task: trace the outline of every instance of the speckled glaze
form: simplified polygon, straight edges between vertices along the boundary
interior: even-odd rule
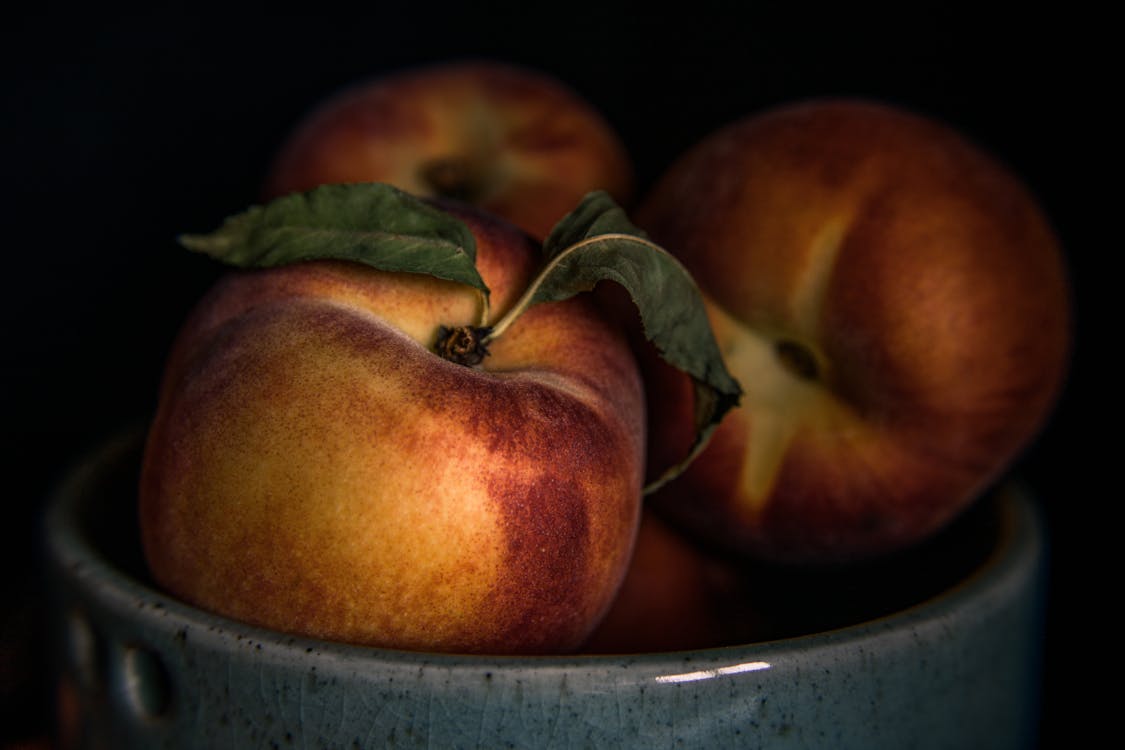
[[[1041,520],[1025,493],[1009,490],[1002,501],[1001,537],[983,565],[944,593],[890,616],[825,633],[765,643],[669,654],[524,658],[472,657],[387,651],[300,639],[216,617],[171,599],[128,572],[138,561],[128,543],[107,543],[112,525],[129,525],[134,499],[122,490],[135,475],[137,436],[125,436],[108,444],[72,473],[55,495],[46,523],[59,679],[59,724],[62,743],[95,748],[589,748],[1014,748],[1034,746],[1039,690],[1045,547]]]

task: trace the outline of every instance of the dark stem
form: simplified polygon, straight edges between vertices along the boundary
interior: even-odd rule
[[[460,326],[449,328],[442,325],[439,329],[434,349],[442,358],[455,363],[471,367],[480,364],[489,353],[485,337],[492,331],[492,327]]]

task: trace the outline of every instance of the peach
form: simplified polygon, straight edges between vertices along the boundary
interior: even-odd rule
[[[747,117],[707,137],[674,164],[643,202],[636,221],[689,268],[707,297],[709,314],[725,358],[746,391],[741,406],[727,418],[697,462],[653,500],[680,522],[731,549],[778,561],[844,561],[874,556],[916,543],[949,522],[1004,472],[1045,423],[1063,382],[1070,346],[1069,291],[1062,252],[1048,221],[1029,190],[994,158],[946,125],[891,106],[856,100],[814,100]],[[671,462],[689,439],[674,419],[652,418],[651,461],[655,467]],[[679,377],[655,366],[650,369],[650,405],[666,413],[687,396]]]
[[[519,317],[478,368],[454,364],[431,351],[438,326],[469,324],[479,312],[479,296],[469,287],[421,275],[384,272],[345,262],[313,261],[266,270],[237,271],[223,278],[187,321],[171,354],[145,451],[140,487],[140,515],[145,556],[156,581],[187,602],[235,619],[296,634],[384,647],[464,652],[541,653],[574,651],[600,621],[623,580],[638,525],[645,444],[642,388],[636,364],[622,336],[585,297],[534,306]],[[478,268],[499,311],[512,304],[537,268],[538,254],[524,232],[465,208],[448,209],[469,225],[476,239]]]
[[[542,241],[585,194],[601,188],[623,205],[630,199],[633,181],[632,168],[626,150],[607,120],[570,88],[544,73],[512,65],[479,61],[457,61],[389,73],[354,85],[319,104],[299,123],[280,148],[264,188],[267,199],[329,183],[384,182],[420,196],[452,198],[476,205],[509,220]]]

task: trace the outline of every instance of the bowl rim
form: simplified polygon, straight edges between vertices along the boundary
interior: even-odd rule
[[[87,496],[84,488],[95,483],[104,472],[121,462],[143,439],[146,426],[133,426],[103,440],[76,461],[50,493],[43,519],[44,550],[49,564],[66,577],[101,581],[89,595],[118,611],[136,610],[141,601],[178,623],[168,626],[177,631],[187,626],[221,636],[231,636],[302,655],[313,654],[349,661],[375,660],[427,665],[454,669],[462,667],[500,671],[552,667],[566,670],[618,663],[659,666],[707,661],[721,662],[746,661],[748,655],[759,655],[764,659],[865,642],[885,632],[916,628],[953,617],[972,601],[1002,603],[989,593],[1021,586],[1043,566],[1047,548],[1043,517],[1026,484],[1012,478],[998,488],[998,537],[995,545],[974,569],[945,590],[894,612],[811,634],[691,650],[644,653],[580,653],[560,655],[505,655],[411,651],[330,641],[268,629],[202,610],[150,585],[105,559],[81,531],[77,513]]]

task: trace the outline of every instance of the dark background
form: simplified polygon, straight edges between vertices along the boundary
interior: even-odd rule
[[[148,414],[168,344],[185,312],[217,273],[213,265],[176,248],[176,233],[211,229],[220,219],[253,201],[272,153],[297,118],[334,89],[384,70],[422,62],[478,55],[538,66],[568,82],[605,113],[629,145],[643,189],[679,153],[713,129],[744,114],[796,98],[832,94],[869,96],[901,104],[949,122],[1005,161],[1036,192],[1067,247],[1077,309],[1075,360],[1067,392],[1049,427],[1016,468],[1044,499],[1052,536],[1052,579],[1045,714],[1045,734],[1081,731],[1090,723],[1068,712],[1077,677],[1072,638],[1086,645],[1106,605],[1087,585],[1113,581],[1115,569],[1094,567],[1095,537],[1121,493],[1103,482],[1122,442],[1112,427],[1117,407],[1100,352],[1112,341],[1109,274],[1100,261],[1121,244],[1097,228],[1110,191],[1102,177],[1115,173],[1105,129],[1103,74],[1110,57],[1098,39],[1106,21],[1070,13],[921,3],[827,10],[798,4],[787,10],[757,3],[691,2],[660,8],[604,2],[523,10],[497,3],[339,6],[321,3],[302,14],[264,5],[207,12],[195,4],[132,12],[50,5],[9,15],[0,34],[3,147],[3,321],[4,515],[1,541],[5,550],[1,740],[44,733],[47,726],[47,685],[40,672],[42,597],[37,525],[44,497],[66,467],[97,441]]]

